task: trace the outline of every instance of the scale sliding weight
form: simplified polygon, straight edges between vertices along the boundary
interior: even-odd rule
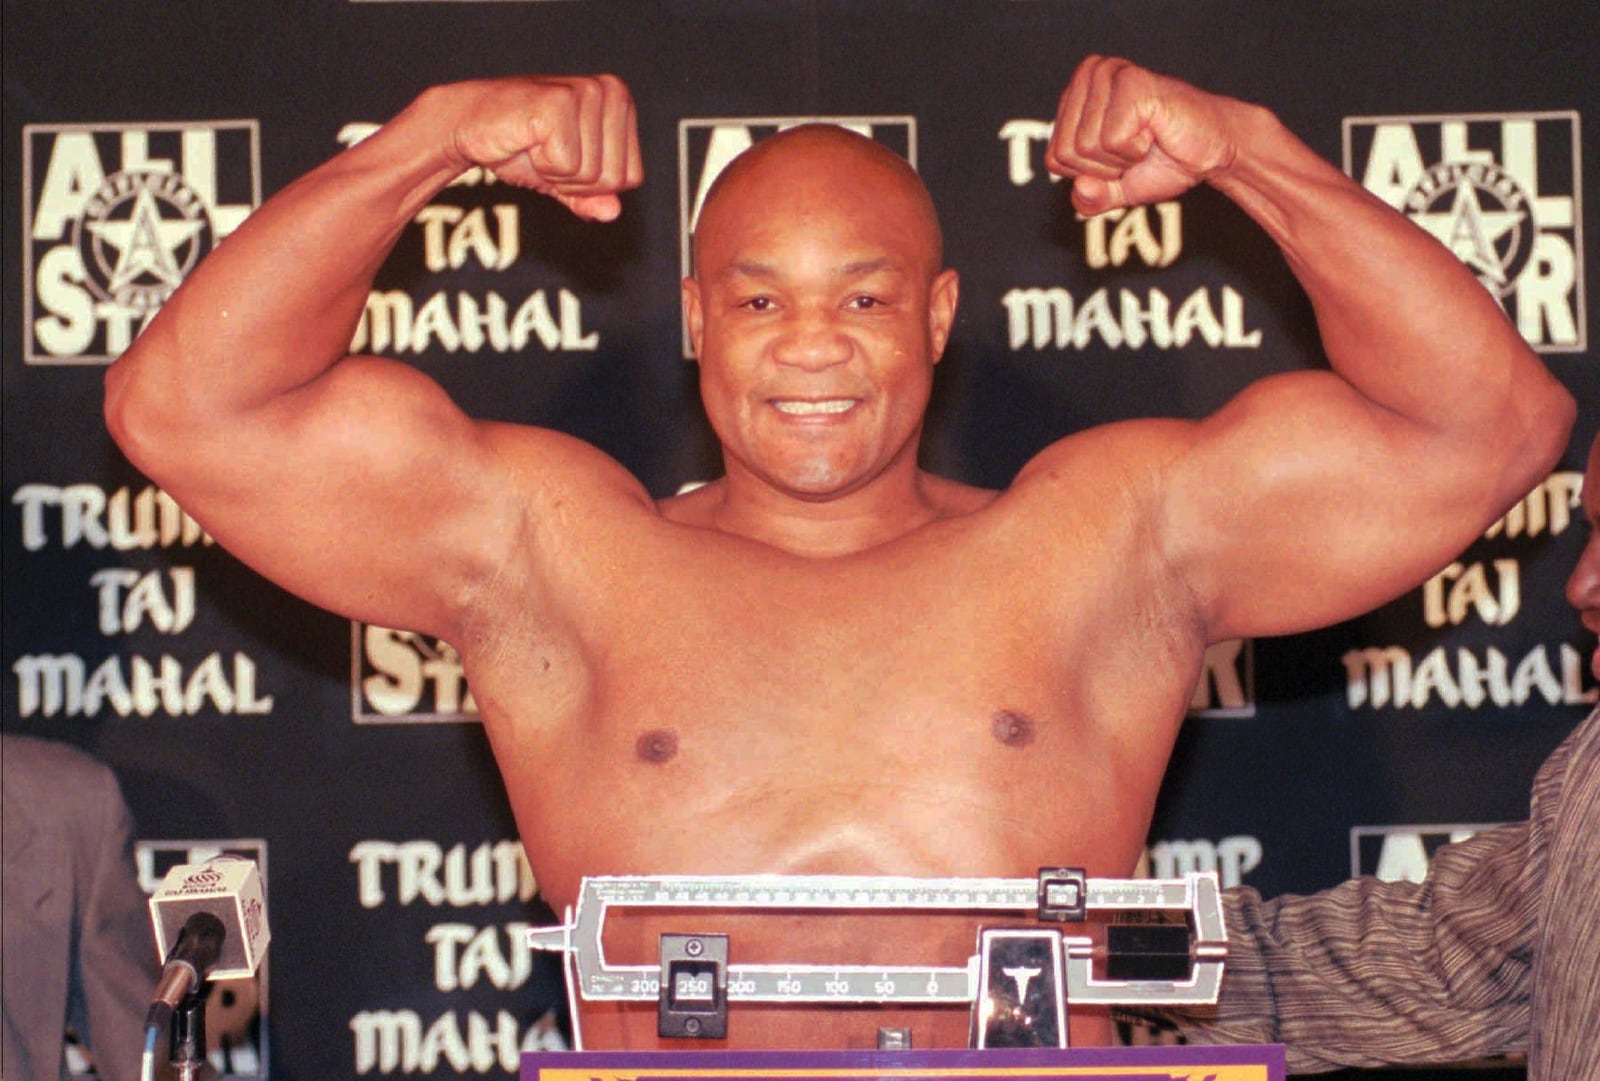
[[[1046,868],[1034,879],[822,875],[630,876],[584,878],[576,909],[567,909],[563,925],[528,930],[529,947],[563,953],[568,993],[589,1001],[657,1001],[661,1036],[725,1037],[729,1003],[960,1005],[973,1009],[973,1046],[1066,1046],[1066,1003],[1159,1006],[1215,1003],[1228,947],[1216,873],[1192,873],[1176,879],[1099,879],[1072,868]],[[783,963],[731,963],[726,934],[662,934],[659,964],[613,965],[603,956],[602,935],[608,910],[655,907],[739,910],[958,912],[995,914],[1004,924],[979,931],[977,952],[964,966]],[[1182,913],[1185,924],[1132,923],[1107,925],[1106,976],[1094,976],[1095,942],[1087,937],[1065,935],[1047,924],[1082,921],[1088,914],[1113,912]],[[1006,1017],[1015,1017],[1030,1031],[1008,1034]],[[1032,916],[1038,925],[1016,926],[1021,915]],[[572,1001],[574,1032],[577,1036],[577,1002]]]

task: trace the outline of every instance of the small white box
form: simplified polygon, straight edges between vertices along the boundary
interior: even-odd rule
[[[216,965],[204,976],[218,980],[253,976],[270,940],[261,877],[254,861],[224,854],[202,863],[174,866],[148,901],[161,958],[167,958],[189,918],[199,912],[208,912],[223,923],[224,937]]]

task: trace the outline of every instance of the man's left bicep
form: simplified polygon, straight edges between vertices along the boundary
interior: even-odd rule
[[[1418,585],[1462,550],[1495,516],[1480,486],[1466,483],[1454,468],[1462,449],[1369,402],[1329,372],[1298,372],[1261,381],[1198,426],[1188,451],[1170,467],[1168,527],[1190,573],[1212,639],[1291,633],[1331,624],[1369,610]]]

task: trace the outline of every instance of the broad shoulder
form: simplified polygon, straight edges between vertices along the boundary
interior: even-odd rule
[[[1101,425],[1067,436],[1045,447],[1020,470],[1007,494],[1015,501],[1055,504],[1064,499],[1078,506],[1110,498],[1124,510],[1140,508],[1156,514],[1174,466],[1193,445],[1198,431],[1195,422],[1163,419],[1139,419]]]
[[[505,495],[520,509],[538,511],[552,509],[556,503],[571,511],[569,500],[599,507],[614,503],[649,509],[653,504],[643,484],[620,462],[585,440],[554,430],[514,424],[488,422],[479,425],[484,443],[497,462],[507,484]]]
[[[454,524],[450,552],[472,552],[468,589],[454,609],[458,617],[449,633],[435,629],[468,654],[478,643],[501,640],[509,629],[558,618],[565,599],[583,592],[581,587],[602,577],[605,560],[596,556],[614,549],[618,537],[635,535],[638,521],[655,517],[655,508],[643,484],[623,465],[594,445],[558,431],[506,423],[478,422],[477,472],[466,481],[479,492],[479,513]]]
[[[1185,455],[1195,442],[1193,422],[1143,419],[1104,425],[1073,434],[1046,447],[1023,467],[993,513],[1005,515],[1005,532],[1042,552],[1056,552],[1064,556],[1053,565],[1069,576],[1092,566],[1116,579],[1129,597],[1155,597],[1172,613],[1180,609],[1184,588],[1174,555],[1187,547],[1173,519],[1173,486]]]

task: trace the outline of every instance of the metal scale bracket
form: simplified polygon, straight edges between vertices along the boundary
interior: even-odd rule
[[[1216,1002],[1227,949],[1219,886],[1215,872],[1199,872],[1172,879],[1090,879],[1074,868],[1046,868],[1035,879],[825,875],[621,876],[585,878],[575,910],[569,907],[562,925],[528,930],[529,947],[563,953],[569,996],[589,1001],[656,1001],[661,1012],[661,1034],[715,1039],[726,1034],[727,1007],[734,1003],[939,1004],[973,1007],[998,976],[983,967],[991,948],[982,943],[966,965],[742,964],[731,961],[728,937],[715,934],[663,935],[657,964],[612,964],[605,958],[601,937],[611,909],[692,908],[733,910],[963,912],[993,915],[1010,927],[998,934],[1049,935],[1061,952],[1065,1000],[1075,1004],[1191,1005]],[[1017,928],[1022,917],[1044,924],[1078,921],[1095,912],[1160,912],[1185,915],[1185,925],[1128,924],[1108,940],[1110,955],[1104,977],[1094,975],[1095,942],[1045,927]],[[1181,929],[1186,945],[1175,943],[1172,931]]]

